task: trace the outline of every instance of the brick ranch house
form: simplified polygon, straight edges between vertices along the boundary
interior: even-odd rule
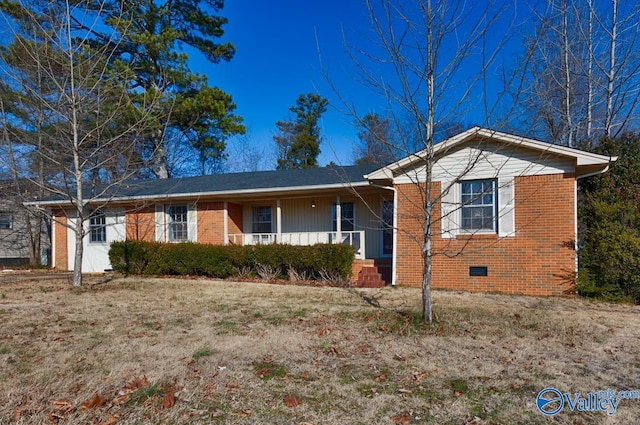
[[[127,238],[168,242],[189,241],[216,244],[253,244],[278,243],[305,245],[319,243],[346,243],[354,246],[356,257],[352,280],[362,282],[382,279],[395,285],[420,285],[422,280],[423,191],[425,179],[424,150],[383,168],[368,166],[330,167],[306,170],[266,171],[135,182],[125,186],[108,199],[92,199],[87,206],[98,211],[86,224],[83,271],[96,272],[110,269],[108,255],[109,243]],[[616,159],[481,128],[475,127],[436,145],[431,189],[435,205],[433,213],[433,288],[541,295],[562,295],[572,290],[577,263],[576,247],[577,231],[577,179],[605,172]],[[75,249],[72,231],[66,226],[76,221],[69,203],[49,199],[38,204],[51,210],[54,219],[52,264],[57,269],[72,270]]]

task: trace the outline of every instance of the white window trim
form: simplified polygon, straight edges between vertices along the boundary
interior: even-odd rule
[[[165,206],[166,216],[166,233],[167,241],[173,243],[178,243],[185,242],[189,240],[189,209],[187,204],[173,204]],[[173,234],[172,225],[184,225],[184,230],[186,233],[184,238],[177,239],[173,239],[172,236]],[[184,222],[180,221],[172,221],[172,211],[179,208],[184,208]]]
[[[89,235],[89,243],[93,245],[104,245],[108,244],[107,219],[107,214],[103,211],[97,210],[92,212],[88,222],[89,227],[88,231]],[[93,232],[94,228],[96,230],[100,229],[104,236],[104,240],[98,241],[93,241]],[[94,224],[92,223],[95,219],[101,217],[104,222],[101,224]]]
[[[155,208],[156,218],[156,241],[161,242],[177,243],[190,242],[197,242],[197,204],[193,203],[176,203],[174,204],[156,204]],[[181,206],[186,206],[187,210],[187,238],[184,240],[170,240],[169,229],[170,222],[169,207],[179,207]]]
[[[353,214],[352,220],[353,224],[353,230],[349,231],[350,230],[344,230],[341,223],[340,229],[341,233],[344,232],[353,232],[357,231],[357,214],[356,203],[352,201],[340,201],[340,215],[342,216],[343,208],[344,204],[350,204],[354,207],[352,208]],[[332,215],[331,219],[332,225],[332,230],[334,226],[334,212],[336,216],[335,223],[337,229],[337,213],[338,209],[337,207],[337,203],[332,203],[332,209],[331,213]],[[342,224],[342,218],[341,216],[340,221]],[[331,231],[335,232],[338,230],[333,230]]]
[[[274,226],[274,209],[272,205],[253,205],[251,208],[251,234],[270,234],[275,232],[273,230]],[[267,221],[258,221],[260,222],[255,221],[255,211],[259,208],[270,208],[270,221],[268,222],[270,228],[268,232],[254,232],[254,225],[259,223],[262,224],[267,223]]]
[[[459,190],[458,193],[458,200],[460,207],[458,213],[459,233],[467,235],[478,234],[495,235],[499,234],[500,229],[499,210],[499,188],[497,179],[493,178],[489,178],[485,179],[479,179],[463,180],[459,181],[457,185]],[[465,205],[462,201],[462,186],[467,183],[482,182],[486,182],[491,181],[493,185],[493,229],[467,229],[463,228],[463,210],[470,205]]]

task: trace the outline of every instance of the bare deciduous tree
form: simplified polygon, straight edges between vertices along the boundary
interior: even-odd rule
[[[22,174],[36,184],[54,194],[59,203],[58,211],[66,218],[60,222],[72,230],[75,248],[73,286],[82,286],[83,240],[87,232],[86,223],[100,212],[101,202],[116,193],[123,182],[134,173],[139,165],[135,147],[142,133],[154,119],[152,113],[156,99],[150,99],[148,93],[142,95],[130,90],[133,72],[124,63],[112,59],[123,34],[114,32],[107,43],[98,44],[92,39],[93,27],[101,25],[100,9],[95,2],[33,0],[29,2],[17,1],[4,3],[0,6],[4,19],[7,44],[3,49],[2,64],[3,94],[13,96],[12,105],[3,109],[3,125],[6,142],[13,146],[13,152],[28,154],[40,168],[20,170],[14,162],[14,172]],[[79,19],[84,30],[77,31]],[[127,28],[123,20],[118,28]],[[26,101],[28,109],[22,108]]]
[[[532,9],[537,21],[535,33],[528,41],[527,48],[530,54],[523,64],[525,77],[528,81],[523,113],[530,117],[531,125],[541,127],[543,134],[555,143],[571,146],[603,136],[613,137],[637,125],[635,117],[640,99],[640,92],[637,88],[640,77],[639,54],[640,10],[631,3],[622,3],[618,0],[604,3],[590,1],[554,0],[545,3],[542,11]]]
[[[423,318],[429,323],[433,318],[431,294],[433,247],[432,243],[433,225],[442,218],[435,212],[443,194],[449,191],[447,187],[436,193],[431,185],[435,160],[434,147],[440,127],[459,120],[469,109],[484,109],[487,120],[495,112],[483,92],[486,88],[483,82],[500,49],[504,44],[506,37],[499,38],[498,42],[488,42],[487,37],[489,29],[496,31],[495,21],[501,16],[506,3],[492,2],[477,4],[455,0],[439,1],[365,0],[373,35],[365,37],[366,47],[355,47],[353,42],[349,43],[349,53],[356,67],[359,81],[386,100],[391,125],[397,138],[393,143],[392,149],[420,166],[413,169],[408,176],[418,192],[417,210],[421,211],[422,235],[412,235],[421,248],[423,261],[422,284]],[[341,95],[340,90],[334,86],[334,90],[351,116],[358,120],[360,116],[350,100]],[[478,158],[470,158],[465,172],[471,169]]]

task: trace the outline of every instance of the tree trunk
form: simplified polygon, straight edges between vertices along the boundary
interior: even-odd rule
[[[162,130],[159,130],[159,135],[153,139],[154,150],[152,153],[152,168],[155,175],[158,179],[166,179],[170,177],[168,163],[164,146],[162,140],[163,139]]]
[[[83,248],[83,219],[80,215],[76,218],[75,233],[75,249],[74,264],[74,268],[72,276],[72,285],[75,287],[82,287],[82,270]]]
[[[613,108],[614,95],[616,75],[616,55],[617,37],[618,21],[617,23],[618,0],[612,0],[612,4],[613,8],[612,13],[612,18],[610,38],[609,61],[609,68],[607,77],[606,106],[605,130],[604,132],[607,137],[611,137],[612,134],[613,118],[614,113]]]
[[[423,321],[430,323],[433,319],[433,310],[431,293],[432,277],[432,248],[431,215],[432,211],[431,202],[428,197],[425,202],[425,218],[424,237],[423,260],[423,274],[422,291],[423,313]],[[431,192],[427,188],[426,193]],[[429,182],[426,186],[430,186]]]

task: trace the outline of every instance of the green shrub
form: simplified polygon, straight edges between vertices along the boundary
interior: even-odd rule
[[[351,246],[339,244],[320,244],[312,246],[298,246],[275,244],[267,245],[245,246],[230,245],[226,246],[191,243],[181,243],[175,244],[128,240],[112,243],[109,256],[113,269],[126,274],[155,275],[192,275],[223,278],[244,273],[247,269],[255,273],[257,268],[276,270],[280,271],[280,278],[286,278],[290,269],[315,279],[321,278],[323,274],[337,275],[346,279],[350,276],[352,264],[354,260],[354,251]]]
[[[126,274],[161,274],[155,270],[153,266],[157,267],[159,252],[162,244],[155,242],[138,241],[126,240],[128,241],[114,242],[110,245],[109,256],[110,262],[114,270]]]

